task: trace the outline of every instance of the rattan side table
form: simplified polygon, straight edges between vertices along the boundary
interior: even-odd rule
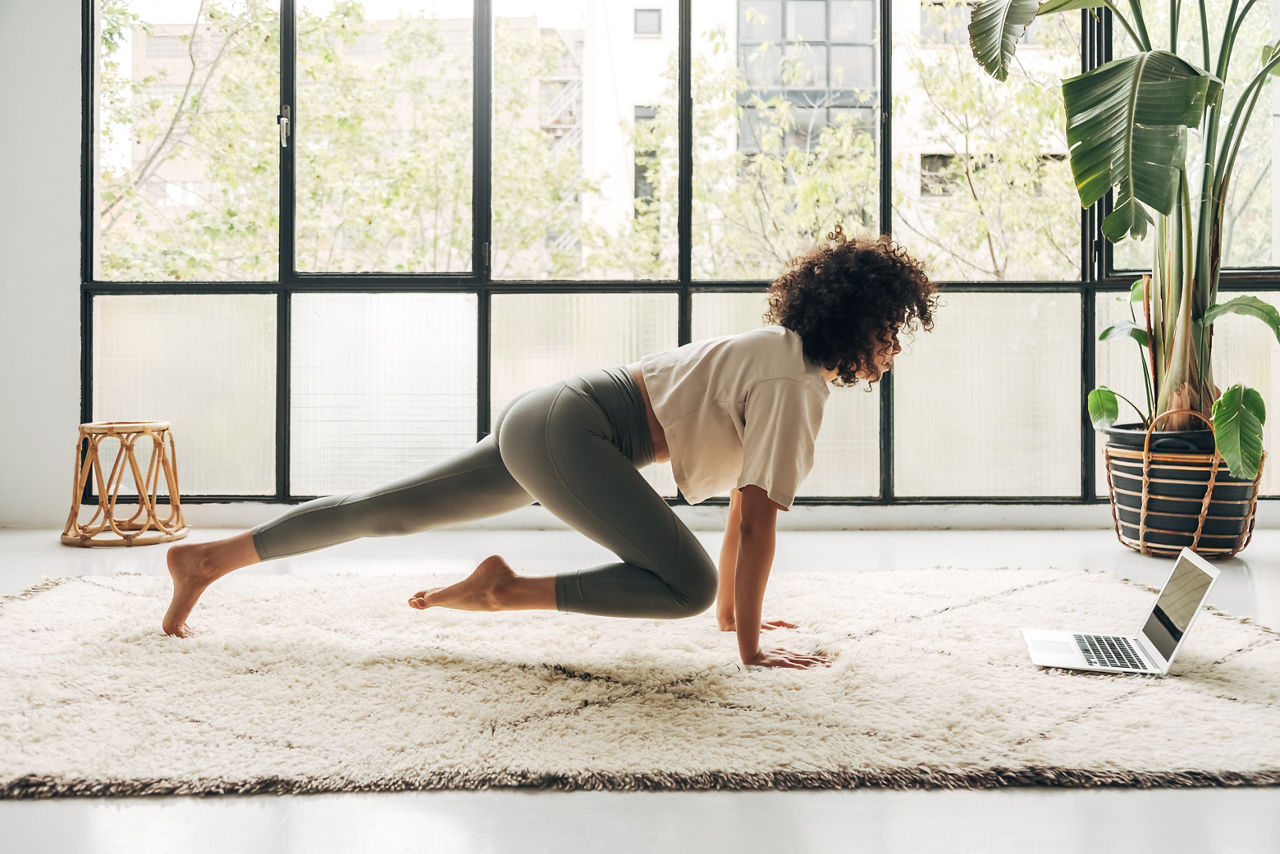
[[[72,507],[61,538],[63,544],[83,547],[148,545],[185,538],[190,531],[182,516],[178,486],[175,445],[169,423],[160,421],[93,422],[80,425],[76,449],[76,464]],[[131,475],[137,499],[136,511],[126,517],[117,517],[118,500],[126,473]],[[88,521],[80,522],[82,499],[91,476],[94,480],[98,502]],[[149,437],[151,441],[150,461],[144,476],[138,462],[135,445]],[[170,510],[164,518],[159,517],[157,502],[162,472]],[[105,471],[101,453],[110,451],[110,440],[119,442],[109,473]]]

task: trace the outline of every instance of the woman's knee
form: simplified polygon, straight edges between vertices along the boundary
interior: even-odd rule
[[[676,592],[676,597],[685,616],[695,616],[708,610],[715,603],[718,590],[718,573],[714,564],[704,550],[698,548],[696,557],[683,568],[680,576],[684,581]]]

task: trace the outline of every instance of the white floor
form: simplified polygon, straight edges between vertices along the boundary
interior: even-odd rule
[[[610,852],[695,851],[707,854],[750,851],[999,852],[1275,852],[1280,838],[1280,788],[1136,791],[1027,788],[1001,791],[957,792],[828,791],[659,793],[554,792],[509,790],[283,797],[146,798],[101,800],[0,801],[0,851],[9,852],[315,852],[414,850],[449,852]],[[780,531],[773,572],[837,565],[852,570],[943,565],[971,566],[1082,567],[1104,569],[1155,587],[1163,582],[1170,562],[1137,554],[1121,546],[1110,531]],[[486,554],[503,554],[519,571],[539,575],[610,560],[610,553],[572,531],[436,531],[399,539],[365,540],[252,567],[243,572],[307,575],[333,573],[404,574],[407,594],[419,572],[466,574]],[[46,576],[163,571],[164,546],[91,550],[62,547],[54,531],[0,530],[0,595],[15,594]],[[1280,628],[1280,530],[1264,529],[1238,558],[1217,562],[1222,572],[1210,604]],[[696,531],[713,558],[719,554],[719,531]],[[232,532],[201,529],[191,540],[212,539]]]

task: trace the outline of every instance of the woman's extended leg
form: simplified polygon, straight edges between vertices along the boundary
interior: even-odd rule
[[[502,461],[494,433],[467,450],[410,476],[371,490],[316,499],[300,505],[247,532],[215,542],[177,545],[169,549],[167,560],[175,591],[162,625],[166,633],[185,637],[192,632],[184,623],[202,593],[214,581],[236,569],[264,560],[302,553],[362,537],[400,535],[501,514],[529,504],[534,500],[508,473]],[[510,404],[494,423],[500,427]]]

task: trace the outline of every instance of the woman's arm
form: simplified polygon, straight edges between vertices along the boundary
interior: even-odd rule
[[[721,631],[732,631],[735,627],[734,614],[736,565],[739,548],[742,492],[734,487],[730,492],[730,500],[728,516],[719,561],[720,581],[717,594],[716,611],[717,622]]]
[[[754,484],[742,487],[738,527],[733,598],[733,614],[740,656],[744,663],[751,663],[760,654],[759,635],[761,630],[762,602],[775,552],[777,504],[769,499],[764,489]]]
[[[796,626],[782,621],[761,624],[763,596],[774,557],[776,536],[776,513],[780,506],[774,503],[759,486],[749,485],[742,488],[737,518],[738,530],[727,595],[723,577],[718,602],[718,618],[724,613],[720,609],[726,595],[734,608],[728,615],[734,621],[740,656],[743,664],[804,669],[819,665],[830,665],[830,660],[824,656],[790,652],[780,649],[762,650],[758,642],[761,629]],[[730,548],[727,544],[722,553],[722,568]],[[731,529],[725,533],[727,541],[731,535]]]

